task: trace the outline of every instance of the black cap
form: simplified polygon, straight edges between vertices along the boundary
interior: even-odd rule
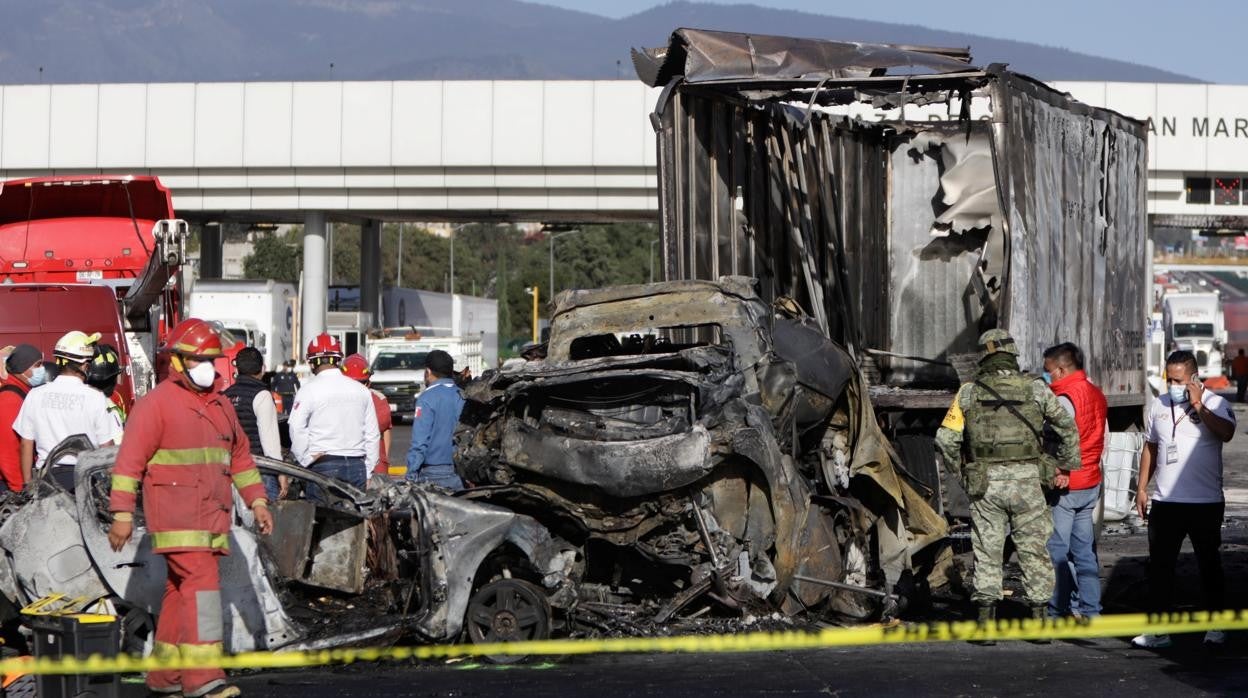
[[[442,350],[433,350],[426,356],[426,367],[435,374],[441,377],[449,377],[453,372],[453,360],[450,354]]]
[[[16,346],[12,353],[6,359],[6,368],[9,373],[18,374],[23,373],[36,363],[42,360],[42,352],[34,346],[27,344],[21,344]]]

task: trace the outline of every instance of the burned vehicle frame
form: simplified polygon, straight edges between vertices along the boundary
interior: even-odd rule
[[[633,616],[666,623],[696,600],[700,607],[690,613],[803,613],[860,619],[895,614],[947,561],[944,521],[931,509],[878,429],[858,369],[846,352],[826,338],[791,303],[770,307],[757,297],[752,278],[726,277],[717,281],[685,281],[561,293],[557,298],[546,359],[490,374],[470,386],[456,458],[462,474],[480,485],[464,494],[468,500],[492,502],[535,519],[582,554],[584,575],[576,586],[580,618],[605,609],[628,609]]]
[[[237,499],[228,555],[220,561],[226,651],[312,649],[407,637],[428,642],[453,641],[464,635],[477,642],[543,638],[551,632],[550,600],[568,596],[577,570],[576,552],[529,518],[487,503],[452,497],[448,493],[400,482],[365,492],[297,466],[257,456],[261,473],[290,477],[296,488],[312,483],[328,494],[326,504],[288,498],[272,506],[276,528],[270,536],[257,536],[250,513]],[[109,477],[118,448],[91,449],[84,437],[74,437],[54,449],[54,457],[77,453],[74,493],[65,491],[49,477],[40,477],[23,494],[13,494],[0,505],[0,549],[0,592],[16,608],[50,594],[110,601],[122,618],[123,648],[134,653],[150,650],[154,620],[159,612],[166,575],[163,557],[153,553],[143,526],[141,499],[132,540],[120,551],[112,551],[107,538]],[[532,571],[531,582],[506,579],[504,559]]]
[[[968,49],[868,44],[678,28],[664,46],[632,54],[641,81],[662,90],[651,118],[657,136],[658,190],[664,279],[716,279],[728,273],[756,277],[763,302],[791,296],[811,314],[820,330],[848,350],[867,375],[873,404],[906,465],[934,494],[931,503],[952,519],[968,515],[962,487],[937,464],[932,438],[957,388],[974,370],[978,337],[985,329],[1004,328],[1016,339],[1023,370],[1040,372],[1044,349],[1069,340],[1085,350],[1089,378],[1106,392],[1111,430],[1124,431],[1143,427],[1145,334],[1148,311],[1147,124],[1089,104],[999,64],[977,67]]]

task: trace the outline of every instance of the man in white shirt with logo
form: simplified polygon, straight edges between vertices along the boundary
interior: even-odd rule
[[[1190,538],[1200,573],[1205,607],[1210,610],[1222,610],[1225,585],[1220,554],[1222,524],[1224,512],[1222,445],[1233,438],[1237,422],[1230,404],[1204,387],[1199,379],[1196,359],[1190,351],[1175,351],[1166,359],[1167,391],[1150,405],[1145,446],[1141,461],[1136,502],[1140,517],[1147,515],[1149,543],[1149,611],[1160,612],[1171,610],[1176,563],[1184,538]],[[1169,636],[1144,634],[1131,640],[1134,647],[1163,648],[1172,646]],[[1225,633],[1211,630],[1204,637],[1205,646],[1221,647],[1225,641]],[[1156,485],[1150,508],[1149,479],[1155,479]]]
[[[77,461],[75,457],[67,456],[52,464],[45,463],[49,452],[68,437],[83,434],[95,447],[112,445],[116,432],[116,421],[109,411],[109,400],[99,391],[85,384],[85,379],[89,363],[94,355],[94,345],[100,334],[87,335],[79,331],[71,331],[58,340],[52,353],[60,372],[55,380],[30,391],[12,427],[21,439],[21,464],[25,483],[29,483],[33,473],[47,466],[54,467],[50,475],[67,490],[74,491],[73,468]]]
[[[289,418],[291,452],[298,462],[314,472],[341,480],[363,490],[377,465],[380,436],[373,400],[369,390],[359,383],[345,376],[340,369],[343,353],[339,342],[324,332],[310,343],[307,350],[307,359],[312,366],[313,378],[302,385],[297,394]],[[310,500],[324,500],[319,487],[311,486],[306,494]]]

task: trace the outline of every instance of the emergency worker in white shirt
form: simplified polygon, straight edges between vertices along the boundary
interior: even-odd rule
[[[84,382],[100,334],[88,335],[79,331],[72,331],[59,338],[53,352],[58,370],[58,377],[51,382],[32,390],[27,396],[12,427],[21,439],[21,465],[25,482],[30,483],[33,473],[45,467],[52,467],[51,476],[69,492],[74,490],[73,474],[76,457],[66,456],[51,464],[46,462],[49,452],[68,437],[81,434],[86,436],[92,445],[97,447],[113,445],[117,432],[116,420],[109,412],[110,401],[101,393]]]
[[[1148,519],[1149,561],[1148,572],[1149,610],[1156,613],[1172,610],[1176,562],[1184,539],[1190,538],[1200,573],[1205,607],[1210,610],[1223,609],[1225,585],[1221,559],[1221,528],[1224,512],[1222,447],[1233,438],[1237,422],[1230,404],[1204,387],[1197,375],[1198,365],[1191,351],[1175,351],[1166,360],[1167,392],[1155,399],[1149,409],[1145,448],[1141,460],[1136,501],[1138,514]],[[1134,647],[1163,648],[1172,646],[1169,636],[1145,634],[1132,639]],[[1223,632],[1209,630],[1204,639],[1206,646],[1222,646],[1226,640]],[[1150,502],[1149,480],[1156,482]]]
[[[302,385],[295,397],[289,418],[291,453],[300,464],[319,474],[335,478],[364,490],[377,464],[380,437],[373,399],[367,388],[342,374],[340,366],[344,356],[339,341],[323,332],[307,346],[307,360],[312,367],[313,377]],[[324,497],[317,487],[310,485],[306,495],[309,499],[323,501]]]

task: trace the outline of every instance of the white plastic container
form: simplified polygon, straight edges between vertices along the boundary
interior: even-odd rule
[[[1134,509],[1135,491],[1134,483],[1138,474],[1140,458],[1145,443],[1143,434],[1136,432],[1110,432],[1102,458],[1103,496],[1104,510],[1103,517],[1105,521],[1120,521],[1128,517]]]

